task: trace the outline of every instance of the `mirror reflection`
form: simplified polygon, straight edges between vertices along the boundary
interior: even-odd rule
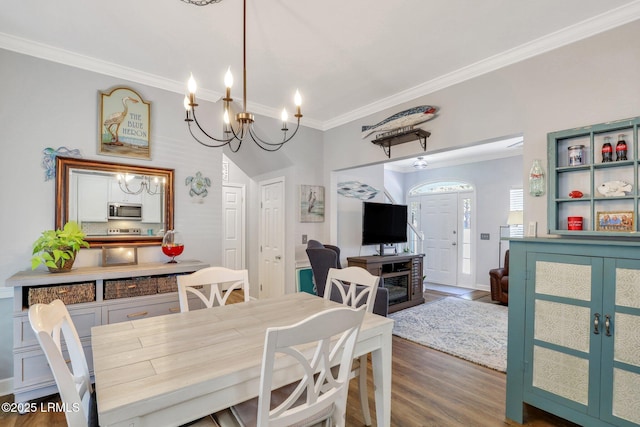
[[[78,222],[87,236],[87,240],[92,246],[105,245],[120,245],[124,243],[147,244],[160,244],[165,231],[172,228],[173,220],[173,171],[171,170],[75,159],[59,158],[58,163],[56,228],[71,220]]]

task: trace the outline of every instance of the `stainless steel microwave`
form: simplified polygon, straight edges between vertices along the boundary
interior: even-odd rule
[[[108,219],[115,219],[138,220],[142,220],[142,204],[125,203],[113,202],[108,202]]]

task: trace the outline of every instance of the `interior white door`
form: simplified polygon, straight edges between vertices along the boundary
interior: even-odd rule
[[[223,266],[232,269],[245,269],[245,208],[244,201],[245,187],[240,184],[226,184],[222,186],[223,234],[222,244]]]
[[[440,193],[421,196],[421,223],[425,238],[424,242],[425,250],[425,269],[426,281],[436,283],[455,286],[457,282],[458,248],[459,241],[458,237],[457,204],[458,198],[456,193]]]
[[[284,295],[284,223],[285,219],[284,210],[284,176],[272,180],[260,182],[261,202],[259,229],[259,282],[259,297],[264,298]]]

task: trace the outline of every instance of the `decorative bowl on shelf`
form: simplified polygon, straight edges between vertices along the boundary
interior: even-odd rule
[[[174,230],[170,230],[165,233],[163,238],[162,245],[162,250],[164,254],[172,258],[166,263],[177,263],[175,257],[181,255],[184,249],[184,241],[182,237],[181,233]]]

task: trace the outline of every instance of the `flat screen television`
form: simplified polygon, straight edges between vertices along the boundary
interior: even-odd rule
[[[402,205],[370,202],[363,202],[363,214],[362,245],[380,245],[380,255],[384,255],[384,244],[401,243],[407,242],[407,220],[408,209],[406,205]]]

